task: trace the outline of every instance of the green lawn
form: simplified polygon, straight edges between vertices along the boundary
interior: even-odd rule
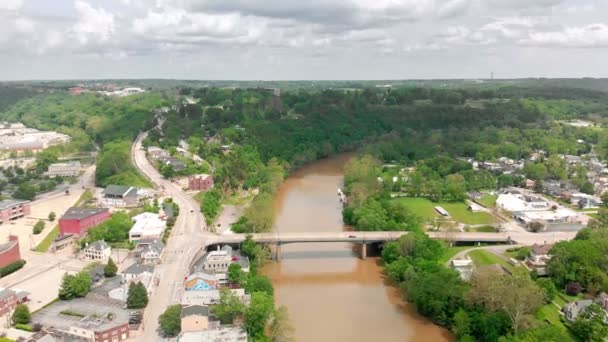
[[[54,240],[59,234],[59,227],[57,224],[40,243],[36,246],[35,251],[45,253],[47,252]]]
[[[493,221],[491,217],[488,213],[482,212],[474,213],[470,211],[465,203],[459,202],[449,203],[451,202],[438,202],[436,203],[424,198],[404,197],[400,197],[393,200],[403,202],[415,213],[420,216],[426,221],[431,221],[440,216],[434,209],[435,206],[441,206],[447,211],[454,220],[466,224],[489,224]]]
[[[563,323],[560,319],[561,315],[558,307],[552,303],[543,306],[537,311],[536,316],[538,320],[545,321],[549,321],[552,325],[561,329],[565,331],[568,331],[567,327]]]
[[[478,249],[472,251],[467,254],[473,261],[475,265],[479,266],[488,265],[498,264],[502,266],[511,272],[515,271],[514,270],[514,266],[504,259],[498,256],[491,252],[482,249]]]
[[[202,202],[203,197],[205,193],[205,192],[200,191],[202,192],[200,192],[196,193],[193,197],[193,199],[200,203],[201,202]]]
[[[462,251],[467,249],[474,248],[474,246],[457,246],[455,247],[451,247],[447,248],[445,252],[440,259],[440,263],[444,263],[450,260],[453,256]]]
[[[480,199],[476,200],[479,203],[488,208],[494,207],[496,203],[497,196],[496,195],[484,194]]]
[[[482,227],[471,228],[469,227],[465,228],[465,231],[470,232],[479,232],[494,233],[497,231],[495,227],[491,226],[480,226]]]

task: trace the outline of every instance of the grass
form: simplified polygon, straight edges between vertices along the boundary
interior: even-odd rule
[[[76,317],[81,317],[81,318],[86,316],[86,315],[76,311],[71,310],[67,309],[69,310],[64,310],[59,313],[64,315]]]
[[[436,213],[434,206],[442,206],[450,215],[454,220],[466,224],[488,224],[492,223],[492,218],[489,213],[481,212],[474,213],[468,210],[468,206],[464,203],[460,202],[438,202],[436,203],[424,198],[404,197],[400,197],[393,200],[403,202],[416,214],[422,217],[426,221],[432,221],[441,215]]]
[[[485,207],[488,208],[494,207],[496,203],[497,197],[496,195],[486,194],[485,194],[482,196],[476,201]]]
[[[201,192],[203,191],[196,193],[193,197],[194,200],[200,203],[201,203],[204,196],[205,192]]]
[[[499,264],[512,273],[514,271],[514,267],[507,261],[491,252],[482,249],[478,249],[472,251],[467,254],[473,261],[476,266]]]
[[[75,203],[74,206],[77,207],[82,205],[82,204],[92,200],[94,196],[90,189],[86,189],[83,193]]]
[[[476,228],[469,227],[465,228],[465,231],[468,232],[477,232],[494,233],[497,231],[495,227],[491,226],[483,226],[479,227],[474,227]]]
[[[238,194],[235,195],[227,196],[225,196],[222,200],[222,204],[231,205],[244,205],[250,202],[255,196],[254,194],[249,194],[245,196],[238,196]]]
[[[538,310],[536,314],[536,318],[542,321],[546,322],[548,321],[552,325],[567,332],[568,330],[561,320],[561,315],[559,309],[555,304],[550,303],[543,306]]]
[[[460,252],[471,248],[475,248],[475,246],[457,246],[455,247],[451,247],[447,248],[447,249],[442,256],[439,261],[442,263],[446,263],[448,261],[453,257]]]
[[[43,253],[46,253],[52,244],[54,240],[59,234],[59,227],[57,224],[37,246],[36,245],[35,251]]]

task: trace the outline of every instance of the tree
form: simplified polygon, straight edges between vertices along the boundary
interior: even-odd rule
[[[586,181],[581,185],[580,190],[580,191],[586,194],[591,194],[592,196],[595,192],[594,188],[593,183],[589,182],[590,181]]]
[[[25,182],[19,185],[19,186],[13,194],[14,199],[30,200],[34,200],[37,190],[36,186],[35,186],[29,182]]]
[[[541,180],[546,178],[548,173],[547,169],[545,165],[541,163],[529,163],[525,165],[523,170],[527,177],[534,180]]]
[[[459,309],[456,313],[453,318],[452,328],[451,329],[454,334],[459,338],[460,338],[471,333],[471,319],[468,314],[464,309]]]
[[[274,313],[272,316],[272,321],[270,327],[270,337],[273,342],[290,342],[295,340],[294,335],[294,329],[290,322],[287,308],[284,306],[280,306]]]
[[[219,319],[222,324],[232,324],[237,317],[244,312],[245,308],[244,304],[236,297],[232,291],[226,288],[222,288],[220,291],[220,303],[211,307],[213,315]]]
[[[532,232],[536,233],[544,229],[545,227],[545,226],[542,222],[538,221],[535,220],[535,221],[530,222],[528,225],[529,230]]]
[[[228,278],[228,279],[231,283],[240,284],[243,282],[246,276],[244,270],[243,272],[242,267],[239,262],[234,262],[229,265],[227,274]]]
[[[11,318],[13,326],[15,324],[26,324],[30,323],[31,319],[31,314],[27,305],[25,304],[20,304],[16,306]]]
[[[132,282],[129,286],[128,292],[127,303],[127,308],[132,309],[140,309],[146,307],[148,303],[148,295],[146,287],[140,282],[136,283]]]
[[[576,336],[580,338],[581,341],[598,342],[603,342],[608,334],[608,326],[604,324],[606,313],[598,304],[593,304],[588,307],[585,310],[575,321],[572,326],[572,330]]]
[[[159,317],[158,319],[161,331],[167,336],[172,337],[178,335],[181,331],[181,312],[182,308],[180,304],[176,304],[168,307]]]
[[[544,290],[546,301],[548,303],[552,302],[553,300],[556,296],[558,292],[554,282],[549,278],[540,278],[536,280],[537,285]]]
[[[48,214],[48,219],[51,223],[52,222],[56,219],[56,213],[52,211]]]
[[[40,220],[34,225],[33,230],[33,234],[40,234],[43,230],[45,226],[45,225],[44,221]]]
[[[62,281],[58,296],[63,300],[67,300],[80,297],[84,297],[90,290],[92,282],[91,276],[85,271],[81,271],[75,275],[70,275],[66,273],[63,278]]]
[[[175,172],[172,166],[170,165],[163,165],[161,168],[161,172],[162,176],[166,179],[170,179],[171,178],[174,176]]]
[[[529,323],[530,315],[536,311],[545,302],[545,294],[525,272],[516,272],[512,275],[501,275],[492,269],[478,270],[473,275],[471,279],[471,284],[473,288],[469,293],[470,299],[474,302],[482,305],[487,309],[491,311],[504,311],[509,317],[511,321],[513,329],[516,333],[525,327]],[[509,293],[508,297],[503,294]]]
[[[262,292],[266,293],[271,296],[274,294],[274,289],[272,285],[271,281],[267,276],[263,275],[250,275],[246,282],[245,287],[246,292],[251,293],[258,292]]]
[[[274,304],[272,296],[269,295],[263,292],[254,292],[251,296],[250,306],[245,309],[245,328],[249,337],[255,340],[263,338],[266,325],[270,318],[271,318],[274,311]]]
[[[117,265],[115,263],[111,257],[108,259],[108,263],[105,265],[104,270],[104,276],[108,278],[110,278],[116,276],[118,269]]]

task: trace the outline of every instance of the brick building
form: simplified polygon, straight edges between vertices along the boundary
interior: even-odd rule
[[[21,290],[16,290],[5,288],[0,288],[0,316],[3,316],[11,312],[17,305],[28,301],[29,293],[25,291]]]
[[[77,176],[80,174],[81,164],[78,160],[74,162],[66,163],[57,163],[49,165],[47,174],[50,178],[61,176],[59,177],[64,177]]]
[[[109,210],[106,208],[83,208],[73,207],[68,209],[64,215],[59,220],[59,224],[61,235],[73,234],[80,237],[85,235],[89,229],[102,223],[109,219],[111,216]]]
[[[188,181],[188,186],[189,190],[208,191],[213,188],[214,184],[213,177],[207,174],[200,174],[198,175],[193,175],[189,176]]]
[[[9,241],[6,243],[0,245],[0,268],[8,265],[17,261],[21,260],[20,254],[18,237],[14,235],[9,235]]]
[[[0,202],[0,224],[23,217],[30,214],[30,202],[22,200],[4,200]]]

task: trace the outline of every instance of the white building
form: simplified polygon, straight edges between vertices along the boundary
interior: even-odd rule
[[[83,251],[83,257],[88,260],[96,261],[100,261],[105,260],[110,257],[111,253],[111,248],[105,241],[101,240],[102,241],[96,241],[92,243],[87,245]]]
[[[166,227],[166,221],[162,220],[159,214],[145,212],[133,217],[134,224],[129,233],[129,241],[137,241],[143,239],[148,239],[153,240],[155,239],[160,240]]]
[[[230,264],[236,262],[240,263],[243,270],[247,272],[249,271],[249,263],[247,257],[243,256],[239,253],[233,250],[230,246],[226,245],[216,251],[212,251],[207,253],[204,257],[202,265],[202,270],[211,272],[220,273],[226,273]]]
[[[550,203],[541,197],[539,196],[534,196],[526,195],[519,193],[505,193],[499,195],[496,201],[496,206],[505,210],[513,212],[520,211],[535,211],[533,210],[541,211],[550,209]]]
[[[461,279],[466,280],[464,281],[469,281],[470,278],[473,272],[474,266],[473,261],[469,259],[456,259],[451,261],[451,264],[452,268],[459,272]]]
[[[73,161],[75,162],[63,163],[57,163],[49,165],[47,175],[52,178],[55,177],[66,177],[77,176],[80,174],[81,166],[80,161]]]

